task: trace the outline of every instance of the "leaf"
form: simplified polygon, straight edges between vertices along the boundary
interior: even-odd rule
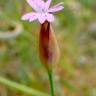
[[[12,88],[17,89],[15,90],[20,91],[27,94],[38,96],[49,96],[49,95],[38,91],[34,89],[28,87],[24,85],[19,84],[15,82],[14,82],[2,77],[0,77],[0,83],[1,83]]]

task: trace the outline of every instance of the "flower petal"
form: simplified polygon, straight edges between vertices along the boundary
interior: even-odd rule
[[[23,20],[29,20],[31,16],[31,13],[28,13],[24,15],[20,18]]]
[[[58,6],[63,6],[64,4],[65,3],[61,2],[57,4],[52,7],[53,8],[60,7]]]
[[[39,10],[39,12],[43,9],[45,8],[45,2],[42,0],[33,0],[35,1],[37,5],[35,6],[38,6]]]
[[[45,3],[46,5],[47,10],[48,9],[52,1],[53,0],[49,0]]]
[[[47,14],[46,17],[49,22],[53,22],[54,20],[54,16],[51,14]]]
[[[33,12],[29,13],[28,13],[21,17],[23,18],[20,19],[25,20],[29,20],[30,22],[36,20],[37,18],[37,13],[33,13],[35,12],[31,13]]]
[[[29,21],[31,22],[37,19],[38,18],[38,14],[37,13],[33,13],[30,18]]]
[[[43,24],[44,23],[46,19],[46,15],[41,13],[42,14],[38,14],[38,19],[41,24]]]
[[[61,10],[65,7],[63,7],[63,2],[59,3],[54,6],[50,8],[49,8],[48,12],[51,13],[53,13]]]
[[[27,0],[28,4],[36,11],[39,12],[41,10],[45,3],[43,2],[45,1],[40,0],[36,1],[38,0]]]

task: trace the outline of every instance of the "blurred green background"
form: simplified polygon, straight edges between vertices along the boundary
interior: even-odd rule
[[[61,56],[60,61],[58,65],[56,65],[54,77],[55,83],[56,92],[57,96],[96,96],[96,0],[53,0],[53,4],[52,5],[61,1],[65,2],[64,3],[64,10],[60,12],[55,14],[56,17],[56,21],[52,24],[55,31],[56,37],[57,38],[61,53]],[[26,0],[0,0],[0,76],[5,77],[10,80],[14,81],[27,86],[34,89],[47,93],[49,92],[49,84],[47,75],[46,71],[43,66],[40,62],[38,48],[40,25],[38,22],[39,21],[35,22],[21,21],[21,16],[26,13],[32,11],[32,8],[27,4]],[[2,84],[0,84],[0,96],[30,96],[25,93],[17,91],[13,89]],[[14,32],[16,31],[20,32],[19,33],[19,34],[10,33],[10,32]],[[8,35],[9,37],[5,36]],[[12,36],[9,35],[11,34]]]

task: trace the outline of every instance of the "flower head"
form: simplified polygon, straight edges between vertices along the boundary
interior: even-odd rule
[[[34,12],[32,12],[28,13],[23,16],[22,15],[22,20],[29,20],[30,22],[38,19],[41,24],[42,24],[47,20],[49,22],[53,22],[54,21],[54,17],[53,13],[57,12],[63,9],[64,7],[63,6],[63,2],[61,2],[57,4],[50,8],[50,3],[51,5],[52,0],[48,0],[45,2],[42,0],[27,0],[28,4],[33,8]]]

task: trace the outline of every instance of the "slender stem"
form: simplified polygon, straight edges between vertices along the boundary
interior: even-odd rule
[[[53,77],[53,73],[52,72],[48,72],[49,79],[50,85],[51,96],[55,96],[54,90],[54,86]]]

